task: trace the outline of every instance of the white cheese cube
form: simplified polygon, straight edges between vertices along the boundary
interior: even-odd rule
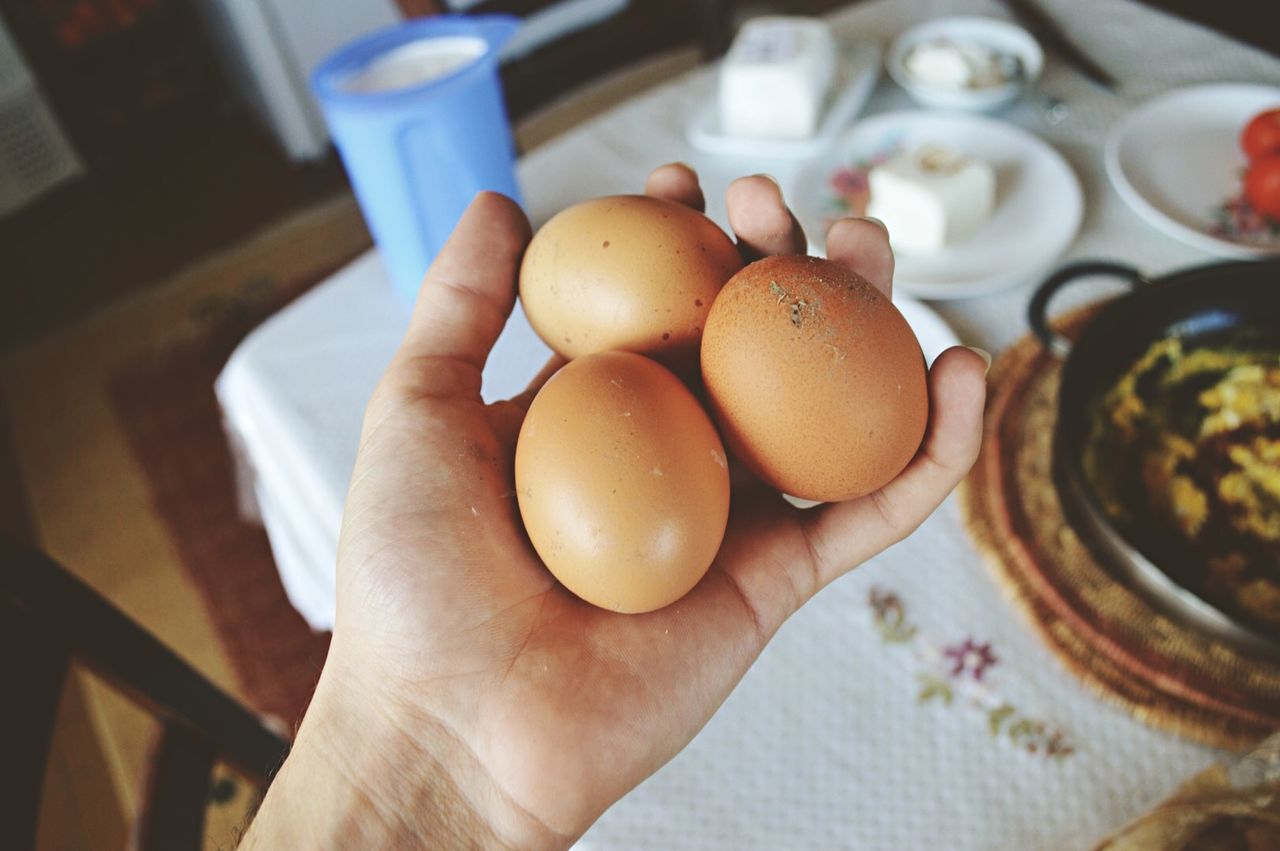
[[[815,133],[835,75],[836,61],[836,44],[829,25],[817,19],[794,16],[766,16],[749,20],[741,28],[720,68],[718,101],[722,130],[726,135],[764,139],[804,139]]]
[[[893,249],[907,253],[926,253],[936,251],[967,238],[991,217],[995,198],[995,176],[991,166],[939,147],[930,146],[899,154],[872,168],[868,176],[870,196],[867,214],[883,221],[888,229]]]
[[[939,39],[918,45],[907,54],[904,63],[907,71],[917,80],[932,85],[956,90],[977,89],[1001,85],[1009,81],[1009,65],[1012,60],[980,44]]]

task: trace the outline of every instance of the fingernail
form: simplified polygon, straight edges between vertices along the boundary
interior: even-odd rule
[[[781,193],[781,185],[778,179],[772,175],[767,173],[759,173],[755,175],[755,176],[767,179],[775,185]]]
[[[884,222],[876,217],[868,216],[863,216],[863,220],[876,224],[888,235],[888,229]]]
[[[980,356],[984,361],[986,365],[986,370],[984,371],[984,375],[989,373],[992,362],[992,355],[982,348],[974,346],[965,346],[970,350]]]
[[[683,161],[675,161],[670,164],[672,165],[681,167],[691,172],[695,171],[692,166],[687,163]]]

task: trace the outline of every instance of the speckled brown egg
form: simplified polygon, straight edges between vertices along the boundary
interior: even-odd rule
[[[913,332],[891,301],[858,275],[833,262],[801,255],[764,258],[744,268],[724,286],[708,318],[701,347],[701,365],[711,409],[729,450],[766,483],[790,495],[825,502],[855,498],[880,488],[902,471],[921,445],[929,412],[924,356]]]
[[[603,352],[571,361],[552,377],[535,397],[520,431],[514,462],[518,505],[529,539],[546,566],[570,592],[602,608],[631,614],[662,608],[683,596],[703,577],[718,551],[728,522],[729,480],[725,450],[707,414],[675,374],[646,357],[626,352]]]
[[[670,201],[643,196],[609,196],[580,203],[560,212],[538,230],[524,255],[519,283],[521,302],[532,327],[552,349],[569,358],[605,350],[627,350],[651,356],[676,369],[696,371],[696,357],[704,322],[718,291],[743,264],[734,243],[714,222],[695,210]]]

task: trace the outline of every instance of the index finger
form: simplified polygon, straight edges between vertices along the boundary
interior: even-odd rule
[[[829,260],[845,266],[860,275],[887,296],[892,297],[892,283],[895,263],[887,229],[880,220],[869,218],[842,218],[831,225],[827,237],[827,256]]]
[[[705,212],[705,198],[696,173],[691,167],[682,163],[668,163],[654,169],[645,181],[644,194],[682,204],[700,212]]]
[[[741,177],[731,183],[726,193],[726,200],[729,222],[738,239],[740,251],[748,262],[765,256],[784,254],[805,254],[807,243],[802,227],[785,202],[781,188],[776,179],[764,174]]]
[[[531,226],[517,203],[498,193],[482,192],[475,197],[427,272],[398,355],[411,358],[439,358],[460,362],[481,371],[515,303],[518,268],[531,236]]]

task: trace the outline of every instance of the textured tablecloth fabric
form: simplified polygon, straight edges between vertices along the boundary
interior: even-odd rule
[[[1082,686],[1040,645],[989,576],[950,501],[908,539],[837,582],[787,623],[727,702],[684,752],[605,814],[581,841],[582,848],[673,849],[929,848],[984,849],[1086,848],[1116,825],[1142,812],[1219,754],[1146,727]],[[290,599],[317,629],[333,625],[335,544],[364,403],[408,321],[374,252],[368,254],[268,321],[238,348],[217,385],[227,422],[254,473],[253,484]],[[1003,116],[1049,140],[1066,157],[1083,184],[1087,203],[1083,228],[1067,256],[1116,258],[1157,273],[1213,259],[1152,229],[1122,202],[1105,177],[1101,151],[1107,133],[1126,112],[1153,95],[1185,85],[1218,81],[1280,83],[1280,63],[1263,53],[1125,0],[1040,0],[1074,38],[1123,83],[1119,95],[1097,89],[1051,54],[1040,87],[1069,104],[1070,118],[1051,127],[1033,101],[1021,103]],[[724,188],[737,175],[767,171],[789,185],[798,166],[784,161],[721,158],[694,150],[684,139],[686,121],[714,92],[714,68],[710,66],[629,101],[525,156],[518,169],[534,226],[569,204],[600,194],[638,191],[649,169],[664,161],[683,160],[700,170],[711,216],[724,224]],[[843,34],[887,41],[913,23],[944,14],[1005,14],[998,4],[981,0],[879,0],[845,9],[830,19]],[[1024,332],[1031,282],[998,295],[933,305],[967,342],[998,351]],[[505,333],[485,375],[484,395],[491,400],[517,391],[542,363],[547,351],[518,316]],[[883,80],[866,113],[911,107],[901,90]],[[1107,288],[1100,283],[1063,295],[1064,308],[1096,297]]]

